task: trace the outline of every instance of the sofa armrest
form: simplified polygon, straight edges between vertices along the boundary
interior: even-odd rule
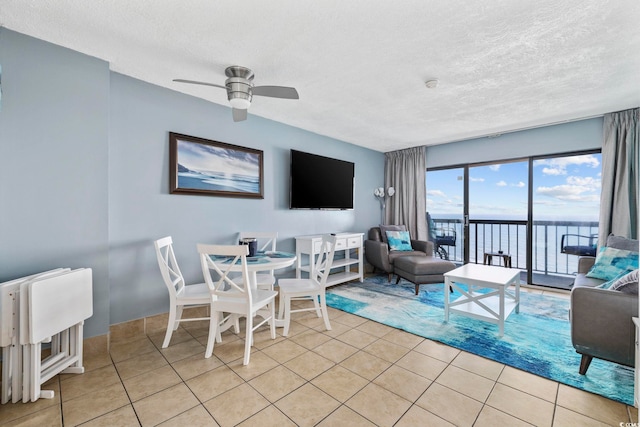
[[[578,259],[578,273],[584,274],[588,273],[591,268],[595,263],[595,257],[587,256],[580,256]]]
[[[393,268],[389,261],[389,249],[388,244],[380,241],[370,240],[365,240],[364,245],[365,257],[370,264],[386,272],[392,272]]]
[[[631,318],[638,315],[638,296],[605,289],[580,287],[572,289],[571,296],[571,336],[573,345],[577,352],[599,358],[634,367],[635,343],[635,327]]]
[[[413,250],[418,251],[424,252],[427,256],[432,256],[434,251],[434,247],[432,242],[429,241],[411,240],[411,245],[413,249]]]

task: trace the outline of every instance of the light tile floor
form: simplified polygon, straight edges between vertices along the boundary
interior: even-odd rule
[[[280,328],[276,340],[271,340],[267,329],[257,331],[249,366],[242,366],[244,337],[225,331],[222,344],[216,344],[213,358],[204,359],[208,324],[193,322],[175,332],[169,348],[161,350],[164,329],[149,330],[146,335],[111,342],[110,353],[85,357],[86,372],[81,375],[60,375],[49,381],[44,388],[56,390],[54,399],[25,404],[0,405],[0,425],[7,426],[261,426],[527,426],[615,426],[638,421],[635,408],[588,393],[350,314],[329,309],[333,330],[325,331],[321,320],[311,313],[297,313],[288,338],[282,337]]]

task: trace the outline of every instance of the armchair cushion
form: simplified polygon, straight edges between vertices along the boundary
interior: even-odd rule
[[[381,234],[381,237],[383,242],[388,244],[387,231],[407,231],[405,225],[384,225],[380,224],[379,226]]]
[[[600,279],[607,281],[613,280],[633,270],[638,268],[638,252],[634,252],[627,250],[608,247],[603,247],[597,256],[595,263],[586,275],[587,277]]]
[[[412,251],[413,249],[411,245],[409,231],[386,231],[386,234],[390,250],[393,251]]]

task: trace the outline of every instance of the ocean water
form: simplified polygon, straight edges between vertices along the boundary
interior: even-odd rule
[[[180,188],[201,190],[222,191],[252,193],[260,193],[260,186],[259,177],[255,176],[251,176],[234,174],[209,174],[193,172],[178,172],[178,185]]]
[[[598,233],[597,220],[589,223],[581,219],[564,219],[534,221],[533,234],[533,272],[571,275],[577,272],[578,255],[565,254],[561,252],[563,234],[567,236],[564,244],[578,245],[588,245],[588,237]],[[513,267],[526,269],[527,237],[525,225],[507,224],[496,225],[486,224],[474,224],[472,219],[469,230],[470,262],[483,263],[484,252],[496,252],[500,250],[511,255]],[[434,215],[433,218],[437,226],[449,227],[455,230],[457,235],[457,243],[455,247],[445,247],[449,253],[450,259],[461,262],[463,258],[462,235],[462,221],[443,226],[439,221],[460,217],[452,215]],[[492,218],[481,218],[499,221],[513,220],[497,216]],[[496,257],[492,262],[497,263]],[[577,235],[585,237],[578,238]]]

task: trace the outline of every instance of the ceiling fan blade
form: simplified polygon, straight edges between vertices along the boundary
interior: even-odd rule
[[[296,89],[292,87],[276,86],[257,86],[252,88],[252,94],[254,95],[272,97],[276,98],[293,99],[299,99],[299,95]]]
[[[210,83],[197,81],[181,79],[173,79],[174,82],[186,83],[193,84],[211,86],[220,88],[225,89],[227,89],[226,86]]]
[[[235,123],[236,122],[243,121],[247,119],[247,111],[246,109],[242,109],[232,108],[233,119]]]

